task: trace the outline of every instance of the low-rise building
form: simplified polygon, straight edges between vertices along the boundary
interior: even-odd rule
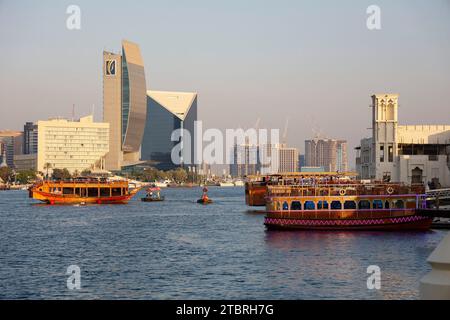
[[[450,125],[398,125],[398,94],[377,94],[372,96],[372,137],[363,139],[357,150],[356,166],[361,179],[371,179],[409,183],[421,183],[432,184],[439,186],[450,186]]]

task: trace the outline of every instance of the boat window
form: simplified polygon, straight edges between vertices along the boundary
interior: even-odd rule
[[[356,209],[356,202],[354,201],[348,201],[350,200],[344,202],[344,209]]]
[[[74,193],[74,189],[73,188],[69,188],[65,187],[63,189],[63,194],[66,195],[72,194]]]
[[[370,209],[371,205],[370,207],[370,202],[367,200],[360,200],[358,204],[358,209]]]
[[[319,201],[317,206],[319,210],[325,209],[329,209],[329,206],[327,201]]]
[[[293,201],[291,205],[291,210],[302,210],[302,207],[300,202],[298,201]]]
[[[307,210],[315,210],[315,203],[312,201],[306,201],[304,205],[304,209]]]
[[[385,203],[385,208],[388,209],[390,208],[390,204],[388,200],[386,200]]]
[[[331,204],[331,209],[333,210],[337,210],[342,209],[342,205],[340,201],[332,201]]]
[[[402,200],[397,200],[395,203],[395,207],[400,209],[404,208],[404,201]]]
[[[112,196],[120,196],[121,194],[121,189],[119,188],[112,188]]]
[[[98,188],[87,188],[87,196],[90,197],[98,197]]]
[[[100,196],[103,197],[109,197],[110,195],[110,188],[100,188]]]
[[[373,209],[383,209],[383,204],[382,200],[373,200]]]
[[[287,202],[285,201],[283,204],[283,210],[289,210],[289,206]]]

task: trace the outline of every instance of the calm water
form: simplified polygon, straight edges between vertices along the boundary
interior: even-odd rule
[[[262,215],[249,212],[244,203],[243,188],[211,188],[210,195],[216,202],[208,207],[194,203],[201,193],[200,188],[190,189],[163,189],[167,201],[158,203],[142,203],[137,196],[127,205],[109,205],[78,207],[33,205],[25,191],[0,191],[0,298],[24,299],[90,299],[94,298],[109,299],[319,299],[417,299],[419,279],[430,270],[426,258],[445,235],[444,231],[413,233],[347,232],[278,232],[265,230]],[[379,265],[382,271],[382,289],[378,291],[368,290],[366,268],[370,265]],[[81,290],[69,291],[66,286],[68,265],[78,265],[81,269]]]

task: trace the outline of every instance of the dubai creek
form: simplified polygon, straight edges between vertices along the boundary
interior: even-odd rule
[[[264,214],[254,212],[245,205],[243,188],[211,187],[209,195],[215,202],[207,206],[195,203],[201,194],[201,189],[168,188],[161,190],[167,201],[155,203],[140,202],[141,192],[127,205],[53,206],[38,204],[29,198],[26,191],[0,191],[0,299],[418,299],[419,279],[431,270],[426,259],[448,231],[410,232],[339,232],[267,231],[263,224]],[[381,267],[381,290],[367,289],[367,268],[370,264]],[[81,290],[69,290],[67,286],[67,267],[77,265],[81,271]]]

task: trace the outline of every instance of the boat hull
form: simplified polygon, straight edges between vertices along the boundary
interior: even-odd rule
[[[355,230],[367,230],[380,231],[384,230],[389,231],[412,230],[429,230],[433,219],[429,217],[418,215],[408,215],[406,216],[388,217],[364,219],[308,219],[286,218],[280,218],[266,217],[264,223],[268,229],[273,230]]]
[[[43,202],[49,204],[67,205],[78,204],[127,204],[134,194],[122,195],[123,196],[101,197],[85,197],[69,196],[57,195],[49,193],[37,191],[32,191],[32,198]]]

